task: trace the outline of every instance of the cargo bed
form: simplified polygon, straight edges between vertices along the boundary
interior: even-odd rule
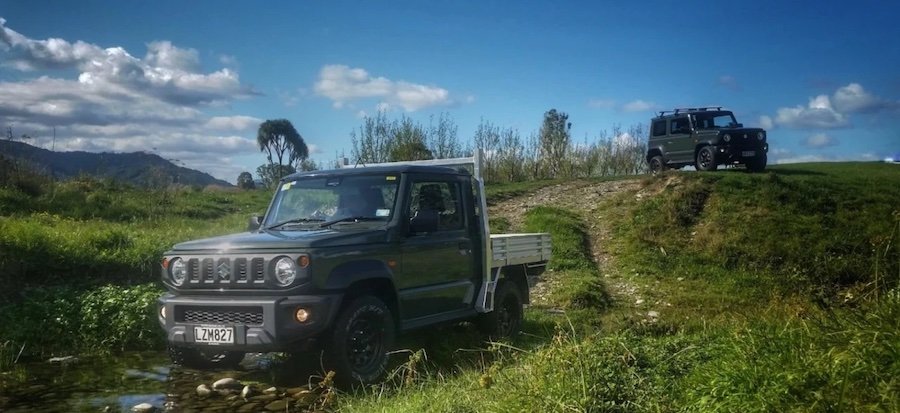
[[[513,265],[546,263],[550,259],[551,253],[551,239],[549,233],[527,233],[523,234],[494,234],[490,235],[492,256],[491,267],[495,268]]]

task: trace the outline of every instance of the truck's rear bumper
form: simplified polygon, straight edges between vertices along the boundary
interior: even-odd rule
[[[158,302],[160,311],[165,306],[165,319],[158,310],[158,319],[165,331],[170,345],[189,347],[213,347],[217,349],[256,352],[301,350],[300,346],[303,342],[316,337],[333,321],[340,303],[340,295],[274,297],[270,298],[204,297],[169,294],[162,295]],[[201,326],[230,327],[234,329],[233,344],[214,344],[198,343],[194,336],[195,328]],[[294,313],[301,307],[308,311],[309,319],[302,323],[295,320]]]

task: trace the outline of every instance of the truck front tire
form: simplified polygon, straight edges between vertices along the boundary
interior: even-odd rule
[[[767,162],[767,154],[763,154],[755,157],[746,162],[746,167],[748,171],[753,172],[764,172]]]
[[[235,369],[244,358],[245,353],[237,351],[204,351],[194,348],[169,346],[168,350],[170,358],[174,364],[190,368],[207,370],[208,369]]]
[[[705,146],[699,149],[696,154],[695,165],[696,169],[700,171],[715,171],[717,168],[716,152],[713,146]]]
[[[337,382],[343,385],[366,384],[378,381],[384,375],[388,360],[388,353],[392,347],[395,333],[394,317],[382,300],[372,296],[365,296],[354,299],[343,309],[336,321],[325,350],[326,369],[335,370]]]
[[[656,175],[666,170],[667,168],[662,156],[660,155],[654,155],[649,161],[649,167],[651,174]]]
[[[495,339],[511,337],[519,331],[523,320],[524,308],[522,297],[518,287],[513,282],[502,280],[498,286],[495,294],[493,311],[479,315],[477,322],[479,329],[491,339]]]

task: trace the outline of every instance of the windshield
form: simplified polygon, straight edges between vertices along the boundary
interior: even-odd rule
[[[731,112],[714,112],[712,113],[702,113],[694,115],[695,124],[695,128],[700,129],[711,129],[736,127],[737,123],[736,120]]]
[[[302,178],[282,184],[264,224],[266,228],[293,229],[306,229],[317,228],[323,223],[344,220],[340,223],[375,222],[385,222],[389,220],[394,210],[399,179],[397,175],[363,175],[359,176],[325,177]]]

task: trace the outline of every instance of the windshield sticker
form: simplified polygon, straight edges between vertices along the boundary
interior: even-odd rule
[[[375,213],[376,217],[386,217],[390,215],[390,209],[377,209]]]
[[[284,184],[283,184],[281,188],[281,191],[285,191],[291,188],[291,186],[295,183],[293,182],[289,182]]]
[[[386,180],[389,181],[395,181],[397,177],[395,176],[386,176]]]

